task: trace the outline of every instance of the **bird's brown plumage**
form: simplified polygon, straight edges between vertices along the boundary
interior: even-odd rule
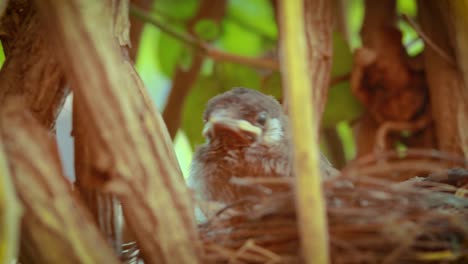
[[[288,119],[282,110],[281,106],[273,97],[265,95],[257,91],[244,88],[236,88],[213,98],[208,102],[204,117],[205,125],[204,134],[208,141],[196,150],[190,170],[189,184],[200,198],[229,204],[241,199],[263,194],[258,188],[236,185],[230,182],[233,177],[288,177],[292,175],[292,163],[290,141],[288,130]],[[330,166],[324,157],[321,162],[323,166]]]

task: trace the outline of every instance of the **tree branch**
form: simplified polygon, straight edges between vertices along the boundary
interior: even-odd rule
[[[442,151],[455,154],[463,154],[463,147],[468,145],[463,143],[462,138],[466,136],[466,131],[462,128],[464,123],[460,123],[457,114],[463,112],[463,106],[468,100],[468,96],[462,96],[467,87],[463,82],[464,77],[461,73],[460,68],[452,63],[456,60],[454,42],[455,36],[450,33],[453,32],[452,25],[448,23],[448,17],[451,16],[447,2],[442,2],[429,0],[427,1],[418,1],[418,20],[422,30],[434,43],[434,47],[439,47],[444,53],[437,52],[435,48],[426,48],[423,53],[424,59],[426,78],[428,83],[430,104],[436,134],[438,148]],[[444,58],[442,54],[446,54],[450,59]],[[468,123],[466,117],[464,124]]]
[[[43,124],[50,129],[54,128],[56,119],[69,92],[64,75],[58,64],[57,60],[51,55],[53,52],[48,45],[47,39],[48,35],[40,22],[34,6],[26,1],[11,1],[5,15],[2,19],[2,31],[8,32],[2,38],[2,43],[5,49],[6,59],[0,73],[0,103],[4,104],[9,96],[16,95],[24,96],[28,107],[36,118]]]
[[[106,6],[107,1],[81,0],[60,1],[52,0],[35,0],[55,39],[55,47],[63,66],[72,82],[75,98],[87,119],[86,134],[93,135],[89,147],[94,159],[89,161],[95,177],[106,176],[100,179],[103,190],[117,195],[121,200],[126,221],[134,234],[140,247],[145,263],[198,263],[200,251],[189,194],[180,171],[171,142],[160,115],[147,97],[144,87],[131,63],[122,54],[119,46],[109,26],[112,25],[110,11]],[[80,45],[76,46],[76,39],[80,39]]]
[[[245,65],[257,68],[261,68],[273,70],[278,70],[279,66],[277,61],[265,58],[255,58],[232,54],[221,51],[216,49],[205,43],[201,41],[189,34],[184,34],[176,31],[150,15],[136,6],[133,5],[130,7],[131,15],[135,16],[146,22],[151,24],[159,28],[163,32],[184,43],[190,46],[203,55],[211,58],[216,61],[227,61],[231,62]]]
[[[21,218],[23,214],[23,208],[18,199],[16,190],[15,190],[12,177],[5,154],[3,141],[0,136],[0,244],[3,244],[0,248],[0,263],[15,263],[17,257],[20,238],[20,228]]]
[[[309,74],[311,79],[313,100],[315,110],[317,127],[320,123],[327,100],[331,71],[333,49],[332,30],[333,19],[332,12],[332,1],[328,0],[309,0],[304,2],[306,40],[308,48]]]
[[[13,173],[13,178],[17,192],[25,209],[22,228],[22,247],[20,259],[21,263],[118,263],[117,259],[100,235],[98,230],[92,222],[88,213],[72,193],[71,184],[64,177],[56,144],[53,137],[25,110],[25,106],[19,100],[9,100],[1,115],[1,127],[3,138],[6,143],[6,150]]]

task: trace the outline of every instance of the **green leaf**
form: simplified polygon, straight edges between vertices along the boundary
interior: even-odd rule
[[[168,78],[162,74],[159,68],[158,51],[158,46],[160,34],[162,34],[156,27],[150,26],[145,26],[141,36],[140,43],[136,60],[136,68],[148,91],[159,109],[161,109],[165,103],[166,93],[167,95]]]
[[[178,64],[177,65],[185,71],[188,71],[192,64],[193,60],[193,50],[188,48],[183,48],[179,58]]]
[[[265,76],[262,82],[260,90],[261,91],[266,94],[274,96],[279,101],[282,97],[282,83],[281,74],[278,72],[273,72],[272,74]]]
[[[170,18],[175,19],[186,21],[194,16],[198,10],[199,2],[198,0],[157,0],[154,7],[159,13]]]
[[[4,65],[3,64],[5,60],[5,56],[2,43],[0,43],[0,67]]]
[[[253,32],[248,30],[241,26],[226,18],[222,23],[222,28],[223,34],[221,38],[219,43],[223,50],[236,54],[248,56],[257,56],[264,53],[263,42],[262,38],[257,34]]]
[[[195,24],[194,31],[198,37],[204,40],[209,41],[215,40],[215,39],[219,38],[220,34],[220,25],[213,20],[209,19],[201,19]]]
[[[408,24],[407,22],[399,20],[401,21],[398,22],[398,26],[403,35],[402,40],[402,42],[405,47],[407,54],[411,56],[415,56],[419,54],[423,51],[424,47],[424,42],[419,38],[419,34],[415,31],[413,27]]]
[[[226,90],[236,87],[244,87],[254,89],[258,89],[260,86],[260,77],[257,71],[249,67],[243,65],[225,62],[221,62],[214,65],[214,74],[218,81],[219,86]]]
[[[347,11],[346,9],[347,16],[346,14],[347,19],[346,24],[348,28],[349,35],[350,41],[350,46],[353,50],[358,47],[362,45],[361,39],[359,34],[363,22],[364,16],[364,5],[363,0],[347,0],[346,3]]]
[[[183,56],[184,50],[186,47],[177,40],[171,37],[166,34],[160,34],[158,43],[157,48],[158,50],[157,55],[157,59],[159,63],[159,67],[162,74],[168,77],[172,77],[175,69],[178,64]]]
[[[217,82],[213,76],[208,77],[200,76],[185,101],[184,109],[183,112],[181,128],[185,133],[189,140],[192,147],[202,144],[204,141],[202,134],[203,125],[202,118],[204,109],[208,100],[218,94],[224,92],[223,88],[219,87]]]
[[[417,13],[417,5],[415,0],[398,0],[397,3],[397,9],[398,13],[405,14],[406,14],[412,17],[415,17]]]
[[[349,123],[347,122],[342,121],[337,124],[336,129],[337,129],[338,135],[342,143],[344,152],[345,154],[345,159],[348,161],[353,159],[356,155],[356,146],[353,134],[353,131]]]
[[[278,35],[273,9],[270,1],[266,0],[230,0],[227,9],[227,17],[242,27],[258,35],[268,38],[272,40],[276,40]]]

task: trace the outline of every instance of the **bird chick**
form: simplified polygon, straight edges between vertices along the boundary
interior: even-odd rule
[[[204,115],[204,126],[203,133],[207,143],[197,148],[191,166],[188,184],[193,188],[198,196],[203,199],[229,204],[250,196],[256,196],[260,194],[258,189],[247,186],[236,185],[231,182],[232,177],[287,177],[292,176],[292,159],[290,135],[288,131],[288,119],[277,100],[271,96],[266,95],[254,90],[243,88],[236,88],[212,98],[208,103]],[[332,168],[327,160],[322,156],[321,164],[323,168]],[[328,169],[324,173],[329,173]]]

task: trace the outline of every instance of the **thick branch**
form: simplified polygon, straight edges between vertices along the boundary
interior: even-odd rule
[[[12,170],[15,186],[25,210],[22,227],[22,250],[20,259],[22,263],[118,263],[117,259],[99,234],[98,230],[92,222],[87,211],[83,208],[72,192],[71,185],[63,175],[58,152],[54,139],[30,114],[24,111],[25,106],[16,100],[10,100],[1,117],[1,125],[3,137],[6,144],[6,150]]]
[[[0,263],[14,263],[17,257],[20,234],[20,224],[22,213],[22,207],[18,200],[16,192],[7,162],[2,139],[0,137],[0,246]]]
[[[2,43],[4,45],[7,58],[0,72],[0,104],[4,104],[7,97],[13,95],[22,95],[26,101],[26,104],[36,118],[47,127],[52,129],[55,125],[55,121],[69,91],[66,87],[66,81],[63,73],[59,66],[47,41],[48,34],[42,26],[36,13],[35,6],[26,1],[21,0],[11,1],[7,11],[2,20],[2,30],[7,34],[2,36]]]
[[[125,216],[140,246],[145,263],[197,263],[199,252],[190,200],[167,133],[161,118],[151,103],[145,97],[143,85],[129,61],[122,57],[121,51],[109,27],[111,18],[109,10],[102,1],[76,1],[36,0],[40,11],[57,38],[54,46],[61,56],[63,67],[67,69],[78,102],[88,120],[87,135],[93,135],[93,160],[91,165],[96,175],[107,175],[111,177],[103,180],[105,190],[118,195],[122,202]],[[76,39],[80,39],[80,45],[76,45]]]
[[[427,80],[430,94],[431,106],[437,138],[438,147],[441,151],[462,154],[462,145],[461,138],[466,135],[466,131],[461,131],[457,119],[457,113],[461,110],[463,100],[467,103],[468,97],[463,98],[463,91],[466,91],[466,86],[463,82],[463,77],[460,73],[459,69],[451,62],[456,61],[455,57],[453,44],[450,41],[450,29],[444,14],[448,9],[447,5],[437,1],[419,1],[419,19],[422,29],[430,40],[446,54],[450,56],[448,61],[431,45],[426,47],[423,53]]]

